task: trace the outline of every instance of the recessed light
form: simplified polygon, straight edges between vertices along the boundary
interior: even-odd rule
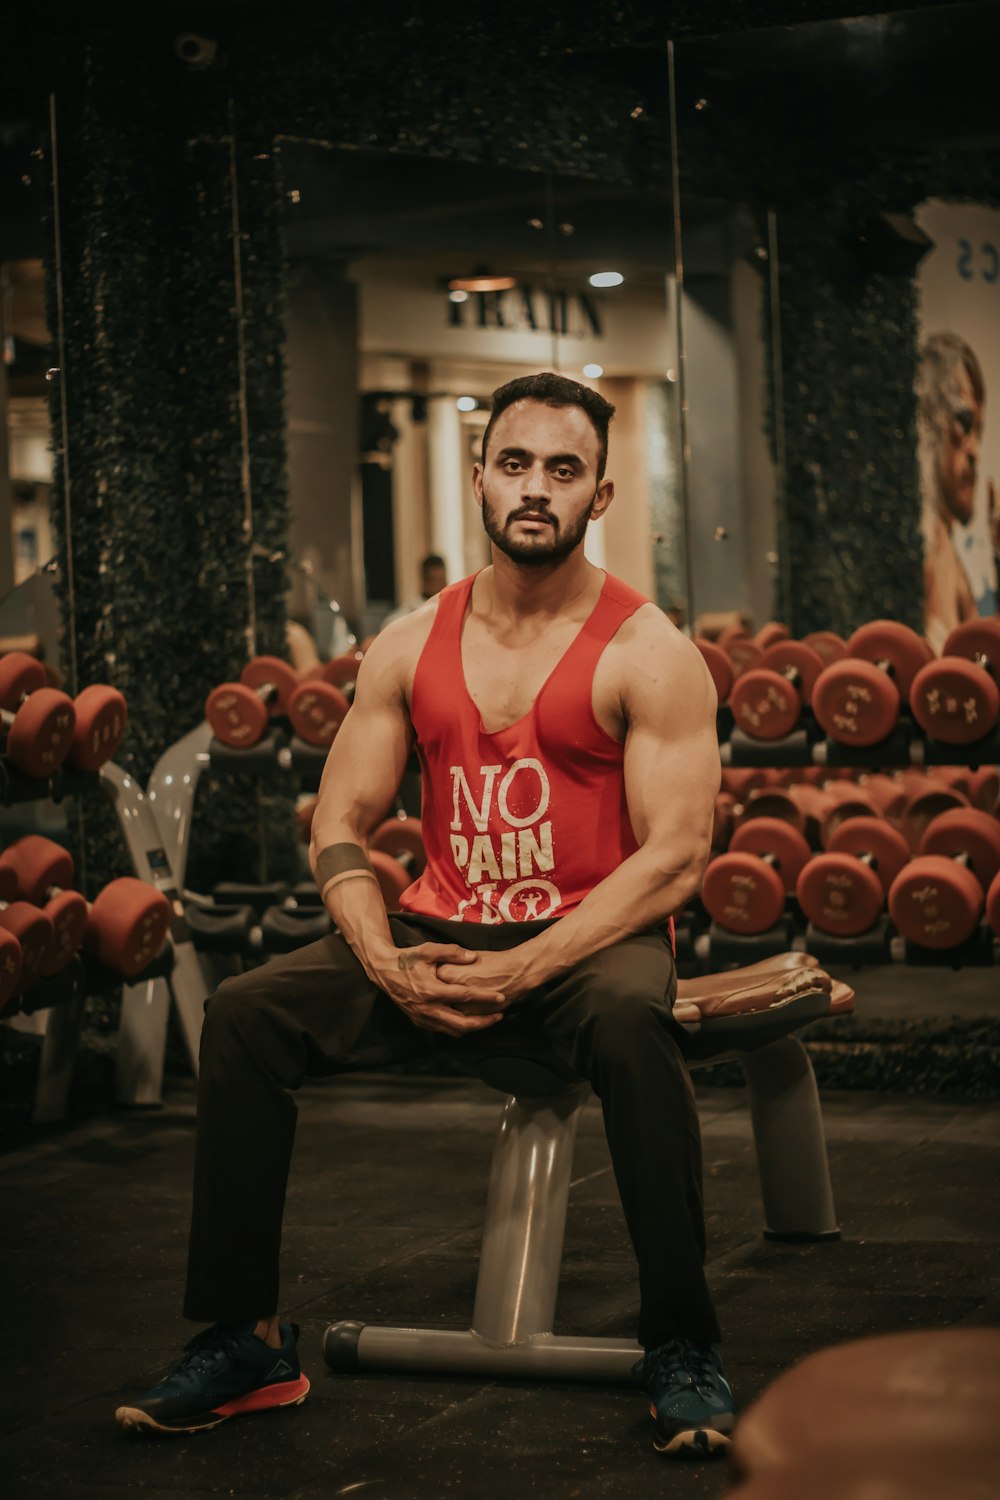
[[[592,274],[589,279],[591,285],[596,288],[607,288],[621,285],[624,280],[623,274],[616,271],[604,271]]]
[[[450,290],[448,294],[449,300],[454,303],[463,303],[469,299],[469,292],[462,290]]]
[[[603,366],[597,363],[588,363],[583,368],[582,372],[586,377],[595,379],[601,377],[604,373]]]
[[[456,401],[456,405],[459,411],[464,412],[470,412],[476,410],[478,406],[478,402],[476,398],[471,396],[460,396]]]

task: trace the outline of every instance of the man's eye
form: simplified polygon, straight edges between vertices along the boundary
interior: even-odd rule
[[[502,467],[507,471],[514,471],[522,467],[518,461],[513,459],[504,460]]]
[[[960,408],[953,411],[953,419],[956,424],[964,435],[969,435],[973,428],[975,421],[975,414],[970,408]]]

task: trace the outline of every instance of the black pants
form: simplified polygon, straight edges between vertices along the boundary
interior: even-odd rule
[[[720,1337],[703,1270],[705,1247],[699,1126],[692,1091],[671,1009],[676,989],[674,962],[665,933],[650,930],[603,950],[509,1007],[501,1023],[457,1040],[419,1029],[370,980],[345,940],[336,934],[223,983],[207,1004],[201,1051],[195,1179],[185,1315],[203,1322],[270,1316],[277,1308],[281,1223],[297,1110],[288,1092],[305,1079],[447,1051],[475,1072],[477,1062],[493,1055],[551,1059],[568,1074],[588,1081],[602,1103],[606,1133],[625,1217],[638,1260],[641,1302],[638,1339],[648,1349],[678,1335],[709,1345]],[[468,948],[498,950],[529,940],[546,924],[463,924],[456,940],[456,923],[393,915],[389,925],[399,948],[427,941],[459,941]]]

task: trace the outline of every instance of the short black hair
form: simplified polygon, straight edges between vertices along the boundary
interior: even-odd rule
[[[422,573],[433,567],[444,568],[446,565],[445,560],[441,555],[432,553],[425,556],[421,561],[420,568]]]
[[[482,461],[485,467],[488,442],[498,418],[506,409],[519,400],[532,400],[555,407],[578,406],[585,412],[595,430],[599,443],[598,480],[603,478],[607,460],[609,426],[616,408],[592,388],[552,372],[541,372],[513,380],[495,390],[491,398],[491,414],[482,441]]]

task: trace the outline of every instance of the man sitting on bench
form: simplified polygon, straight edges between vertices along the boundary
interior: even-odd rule
[[[283,1205],[297,1111],[289,1094],[303,1079],[445,1051],[470,1064],[492,1055],[553,1058],[591,1085],[601,1103],[618,1188],[639,1267],[642,1370],[662,1452],[708,1453],[726,1447],[735,1409],[718,1350],[719,1330],[704,1274],[705,1241],[698,1118],[671,1008],[677,988],[669,917],[698,890],[709,849],[714,799],[720,784],[715,692],[700,653],[651,602],[585,560],[587,523],[605,515],[615,492],[605,470],[611,405],[591,389],[551,373],[514,380],[497,391],[472,483],[492,547],[492,564],[380,633],[362,663],[354,704],[329,753],[313,823],[311,861],[337,933],[224,983],[208,1004],[202,1043],[195,1184],[185,1315],[214,1325],[194,1338],[176,1372],[116,1415],[121,1427],[185,1433],[214,1426],[230,1415],[301,1402],[310,1387],[298,1364],[296,1329],[278,1319],[278,1263]],[[386,811],[414,744],[421,763],[427,868],[388,917],[364,845]]]

